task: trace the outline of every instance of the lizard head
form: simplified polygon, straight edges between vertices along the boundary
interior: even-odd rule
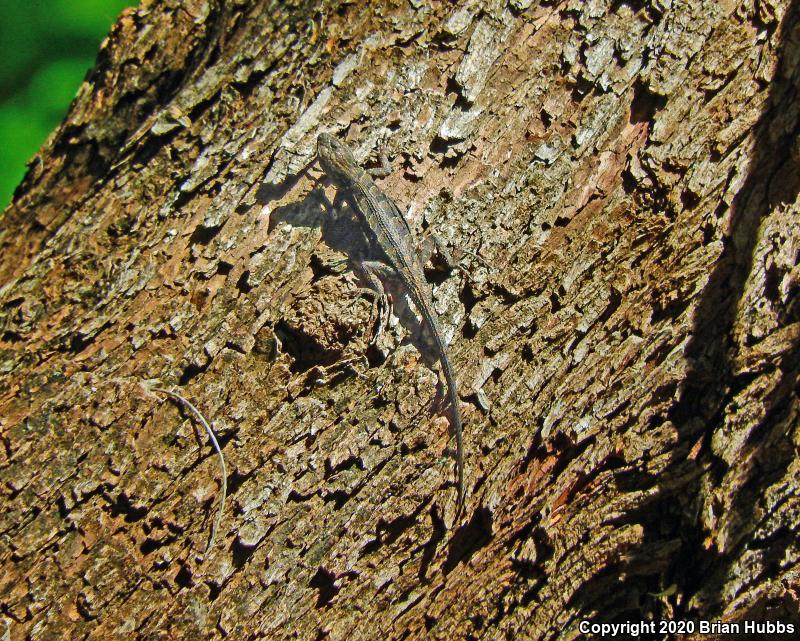
[[[318,136],[317,145],[317,151],[319,159],[323,169],[327,175],[337,178],[341,177],[345,177],[358,167],[354,157],[347,147],[330,134],[323,133]]]

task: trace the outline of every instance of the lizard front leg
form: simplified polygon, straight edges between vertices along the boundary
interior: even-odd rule
[[[470,278],[470,273],[464,266],[466,256],[473,258],[489,270],[490,266],[484,259],[474,252],[464,249],[454,249],[455,257],[447,248],[442,240],[434,234],[429,234],[417,244],[416,250],[421,264],[426,266],[430,261],[435,269],[449,273],[457,269],[463,273],[465,277]]]

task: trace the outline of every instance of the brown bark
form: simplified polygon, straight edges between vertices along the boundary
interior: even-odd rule
[[[576,639],[579,622],[779,620],[798,629],[800,281],[800,232],[797,225],[800,8],[792,0],[484,2],[232,2],[225,6],[173,1],[148,2],[121,15],[63,123],[40,152],[0,222],[0,493],[0,614],[9,638]],[[466,272],[428,271],[461,388],[467,455],[467,504],[463,520],[454,524],[454,469],[448,425],[437,404],[437,373],[399,323],[368,350],[370,306],[322,230],[318,171],[303,172],[322,130],[337,130],[363,159],[384,142],[395,171],[379,184],[407,212],[413,230],[432,229],[453,249],[479,253],[489,268],[465,254]],[[192,415],[145,389],[150,378],[181,392],[215,425],[228,465],[229,496],[216,546],[203,558],[220,488],[217,460]]]

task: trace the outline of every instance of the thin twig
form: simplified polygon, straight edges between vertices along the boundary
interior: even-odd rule
[[[157,392],[161,392],[180,402],[192,412],[200,423],[204,426],[215,449],[219,457],[222,476],[221,489],[221,499],[217,517],[214,523],[211,535],[204,554],[207,554],[213,546],[222,519],[227,492],[227,473],[224,458],[220,447],[213,431],[211,427],[200,411],[190,402],[178,393],[159,387],[152,387],[150,391]]]

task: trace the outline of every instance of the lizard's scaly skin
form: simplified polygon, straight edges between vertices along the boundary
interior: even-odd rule
[[[455,379],[420,261],[413,245],[413,237],[407,222],[395,203],[378,188],[367,172],[360,168],[350,150],[331,135],[323,133],[319,135],[317,143],[317,154],[324,171],[340,193],[353,207],[373,248],[379,249],[383,255],[375,258],[396,273],[396,277],[406,289],[432,335],[447,385],[457,448],[458,497],[455,521],[460,516],[464,499],[464,467],[462,426]]]

